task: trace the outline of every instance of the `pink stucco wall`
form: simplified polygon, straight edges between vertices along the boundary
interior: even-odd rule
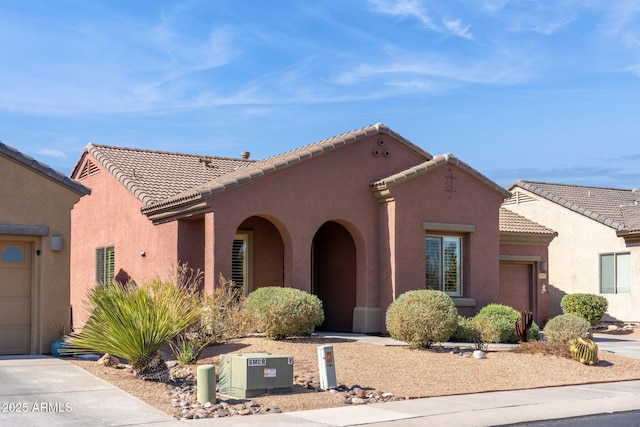
[[[226,276],[230,274],[231,241],[238,226],[244,219],[254,215],[270,218],[284,236],[290,236],[290,244],[285,246],[285,265],[284,284],[310,291],[310,265],[312,240],[317,230],[327,221],[335,221],[345,226],[351,233],[356,246],[358,265],[357,278],[357,304],[378,306],[377,292],[372,290],[378,287],[377,267],[378,259],[379,203],[369,188],[370,182],[425,160],[416,153],[390,139],[391,157],[374,157],[371,152],[376,147],[377,139],[374,135],[369,141],[365,140],[326,154],[310,161],[296,165],[261,179],[253,185],[246,185],[210,198],[209,203],[213,208],[215,220],[214,256],[215,262],[213,277],[220,273]],[[225,215],[217,215],[218,210]]]
[[[446,165],[397,187],[392,192],[396,200],[396,275],[397,287],[395,295],[424,285],[424,270],[425,256],[425,231],[422,226],[422,221],[449,224],[475,225],[475,231],[468,233],[452,233],[463,236],[463,297],[476,299],[476,307],[460,307],[459,312],[464,315],[469,315],[488,303],[497,301],[499,289],[499,234],[498,209],[504,197],[485,184],[453,165]],[[452,172],[454,179],[454,192],[447,191],[450,187]],[[387,299],[391,296],[389,292],[383,292]],[[448,234],[435,231],[434,234]]]
[[[464,171],[451,165],[455,175],[455,193],[447,193],[445,175],[450,173],[448,166],[427,173],[394,188],[392,192],[396,201],[381,205],[368,186],[373,181],[425,161],[421,156],[388,137],[389,157],[374,157],[371,151],[377,147],[378,135],[368,139],[260,179],[259,183],[243,186],[212,197],[208,201],[214,212],[215,224],[212,252],[213,258],[208,278],[230,274],[230,258],[233,235],[241,222],[252,216],[261,216],[272,219],[280,231],[291,239],[284,247],[284,285],[311,291],[311,244],[316,231],[327,221],[340,222],[352,235],[356,248],[356,305],[360,307],[377,307],[382,315],[392,300],[406,290],[424,288],[425,249],[423,221],[477,225],[476,231],[465,240],[467,257],[464,264],[464,297],[477,299],[478,307],[498,299],[499,261],[498,209],[504,196]],[[461,311],[474,311],[473,307]]]
[[[477,301],[475,306],[460,308],[461,314],[470,315],[479,307],[498,300],[500,242],[498,226],[498,209],[504,197],[498,191],[460,168],[447,164],[392,188],[393,201],[381,203],[371,190],[370,183],[426,161],[422,155],[385,134],[372,136],[210,197],[206,200],[212,211],[193,218],[177,220],[155,225],[140,213],[141,203],[105,170],[82,181],[93,190],[93,194],[80,201],[72,212],[74,247],[72,251],[72,302],[74,306],[74,322],[81,322],[86,313],[78,308],[86,291],[95,281],[95,248],[114,244],[116,253],[116,273],[121,269],[137,281],[163,273],[180,261],[190,261],[191,266],[205,271],[205,290],[212,290],[220,275],[231,278],[231,258],[234,235],[240,229],[251,229],[256,239],[253,270],[255,286],[283,285],[311,291],[312,241],[321,226],[330,221],[339,223],[351,234],[355,248],[355,311],[365,310],[358,319],[360,332],[384,332],[384,312],[389,304],[404,291],[425,288],[425,233],[423,222],[475,225],[475,231],[464,236],[463,298]],[[386,156],[373,156],[381,138],[385,140]],[[454,192],[445,192],[451,181],[446,178],[453,172]]]
[[[83,198],[76,204],[71,212],[72,233],[71,264],[71,299],[74,327],[80,327],[87,318],[86,302],[86,291],[95,285],[96,263],[96,248],[113,245],[115,249],[115,275],[127,276],[138,282],[157,277],[164,277],[178,263],[177,248],[177,231],[178,225],[176,221],[155,226],[140,212],[141,203],[106,170],[101,169],[99,173],[91,175],[80,182],[92,189],[92,194]]]

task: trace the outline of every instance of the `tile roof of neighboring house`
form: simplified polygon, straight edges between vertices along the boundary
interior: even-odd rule
[[[479,180],[503,194],[505,198],[510,196],[511,193],[488,178],[467,164],[451,154],[447,154],[436,156],[420,164],[414,166],[405,170],[371,183],[372,188],[378,193],[383,194],[385,190],[418,176],[447,164],[452,164],[457,166],[474,176]]]
[[[636,232],[640,231],[640,207],[637,202],[627,206],[621,206],[622,214],[624,223],[627,231]]]
[[[551,235],[556,236],[558,233],[525,217],[518,214],[508,209],[501,207],[499,214],[499,229],[501,232],[514,233],[539,234],[544,235]]]
[[[433,158],[430,154],[381,123],[370,126],[329,138],[271,157],[254,162],[246,167],[214,178],[198,186],[158,202],[143,207],[142,211],[147,214],[154,211],[190,203],[204,198],[210,195],[227,190],[250,181],[299,163],[346,145],[350,144],[375,134],[385,134],[394,138],[426,159]]]
[[[39,175],[59,184],[76,193],[82,196],[90,194],[91,190],[78,182],[53,169],[46,164],[40,162],[27,155],[20,152],[16,149],[0,142],[0,155],[26,167]]]
[[[187,154],[140,149],[89,144],[85,149],[83,155],[74,168],[71,176],[77,176],[83,164],[84,154],[89,153],[106,169],[114,176],[145,205],[153,204],[171,197],[222,175],[228,174],[239,168],[245,168],[255,162],[251,160]]]
[[[606,188],[524,181],[518,181],[511,186],[511,191],[517,186],[547,199],[619,231],[635,231],[640,230],[640,191],[634,190]]]

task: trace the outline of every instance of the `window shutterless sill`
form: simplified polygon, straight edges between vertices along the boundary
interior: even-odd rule
[[[476,300],[471,298],[451,297],[456,307],[475,307],[476,305]]]

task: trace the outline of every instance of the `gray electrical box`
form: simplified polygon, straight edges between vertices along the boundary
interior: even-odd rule
[[[219,385],[219,393],[235,397],[244,398],[270,393],[292,393],[293,381],[293,357],[263,353],[249,353],[245,354],[222,354],[220,360]]]

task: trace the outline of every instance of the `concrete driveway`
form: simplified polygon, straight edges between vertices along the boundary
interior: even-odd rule
[[[594,334],[594,342],[598,344],[599,349],[608,351],[622,355],[638,358],[640,358],[640,340],[636,339],[628,338],[621,336],[605,334]]]
[[[119,426],[151,423],[160,426],[169,426],[178,422],[174,418],[152,407],[105,381],[89,374],[81,368],[63,360],[45,356],[27,355],[23,356],[0,356],[0,426],[61,426]]]

